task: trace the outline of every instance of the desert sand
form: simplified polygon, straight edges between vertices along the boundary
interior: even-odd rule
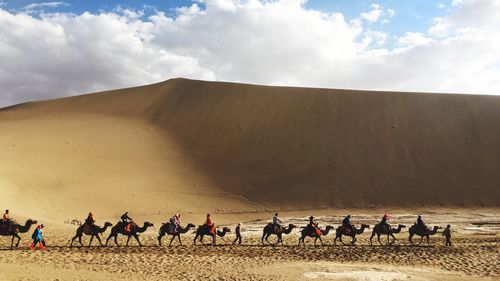
[[[500,138],[500,96],[381,92],[263,86],[182,79],[172,79],[158,84],[17,105],[0,110],[0,209],[9,209],[20,222],[30,218],[46,225],[48,252],[26,250],[30,234],[24,234],[20,249],[10,249],[10,238],[0,237],[0,280],[117,280],[122,278],[138,280],[190,279],[307,280],[322,279],[345,280],[443,280],[498,279],[499,274]],[[343,246],[305,247],[297,247],[298,229],[286,238],[284,247],[260,247],[260,231],[275,210],[284,213],[287,220],[305,226],[309,214],[318,215],[323,224],[338,225],[342,216],[349,213],[357,217],[356,223],[366,222],[372,225],[389,209],[395,223],[412,224],[416,214],[425,214],[429,225],[450,223],[456,231],[453,248],[443,248],[441,233],[436,234],[432,247],[409,247],[406,241],[407,229],[398,235],[401,243],[393,247],[368,246],[367,233],[361,236],[357,247]],[[68,248],[69,240],[77,227],[64,223],[74,219],[82,220],[91,210],[101,225],[106,221],[115,223],[123,212],[130,211],[138,223],[149,221],[156,225],[141,235],[146,247],[116,247]],[[193,247],[191,231],[184,236],[185,247],[156,247],[156,234],[160,225],[176,212],[183,214],[183,222],[201,224],[207,211],[213,214],[218,225],[233,227],[239,221],[244,223],[245,246]],[[325,241],[331,246],[333,237],[331,233]]]
[[[216,246],[193,246],[194,235],[191,231],[182,236],[183,247],[175,241],[169,248],[167,236],[163,240],[163,247],[159,247],[157,241],[157,226],[140,235],[144,247],[139,247],[133,240],[128,247],[123,247],[127,238],[121,236],[118,240],[122,247],[117,247],[110,241],[109,247],[100,247],[96,241],[88,248],[89,236],[83,238],[84,247],[77,246],[69,247],[70,241],[76,230],[76,226],[58,224],[49,226],[45,229],[48,251],[28,250],[29,236],[24,234],[20,249],[9,248],[10,239],[0,238],[0,280],[199,280],[203,279],[214,280],[500,280],[500,215],[493,209],[435,209],[423,214],[430,226],[453,224],[453,247],[444,247],[441,232],[431,238],[430,245],[409,246],[407,229],[396,235],[398,241],[392,246],[380,246],[374,238],[374,247],[369,244],[370,230],[360,235],[356,246],[333,246],[334,233],[323,236],[324,246],[314,246],[311,238],[306,238],[306,246],[297,246],[299,230],[284,237],[284,246],[261,246],[261,231],[267,220],[253,218],[264,217],[270,214],[230,214],[213,216],[216,221],[221,221],[220,227],[227,226],[234,230],[235,221],[243,221],[243,245],[233,247],[234,232],[218,239]],[[341,216],[349,210],[325,210],[308,212],[300,211],[283,213],[285,222],[305,226],[308,215],[312,212],[318,213],[318,220],[321,226],[331,225],[338,226]],[[372,225],[378,221],[377,210],[352,210],[355,224],[367,223]],[[390,210],[392,222],[410,225],[415,217],[402,210]],[[184,223],[202,221],[203,214],[195,215],[184,219]],[[154,221],[158,227],[161,221]],[[109,230],[102,237],[107,238]],[[270,242],[275,242],[276,238],[272,237]]]

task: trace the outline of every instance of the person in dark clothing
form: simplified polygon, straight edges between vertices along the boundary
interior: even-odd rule
[[[126,212],[121,216],[121,219],[123,223],[125,226],[125,230],[126,232],[130,232],[131,231],[131,227],[133,220],[132,218],[127,215],[130,213]]]
[[[321,232],[318,226],[318,223],[315,221],[313,216],[310,216],[309,219],[309,224],[308,226],[312,228],[312,229],[316,234],[316,235],[320,236],[321,234]]]
[[[446,238],[445,242],[445,246],[452,246],[451,239],[451,228],[449,224],[448,224],[444,231],[443,232],[442,236],[445,236]]]
[[[235,245],[238,240],[238,244],[241,245],[242,241],[241,230],[241,223],[237,223],[239,224],[237,225],[235,230],[236,236],[235,240],[233,241],[232,245]]]
[[[421,216],[422,215],[418,215],[416,223],[417,225],[424,229],[427,229],[427,227],[424,222]]]
[[[352,232],[353,231],[351,221],[350,222],[351,215],[347,215],[343,220],[342,222],[342,226],[344,226],[344,227]]]
[[[92,226],[96,223],[95,222],[94,216],[92,212],[89,212],[88,216],[85,221],[85,224]]]

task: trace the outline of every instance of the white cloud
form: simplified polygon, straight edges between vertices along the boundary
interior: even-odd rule
[[[387,18],[393,17],[395,15],[395,11],[392,9],[385,9],[379,4],[372,4],[371,6],[372,10],[368,12],[364,12],[360,14],[360,18],[368,22],[369,23],[374,23],[382,19],[383,23],[389,23],[389,21]]]
[[[69,4],[65,2],[44,2],[42,3],[35,3],[29,4],[25,6],[24,7],[25,10],[30,10],[44,8],[55,8],[63,6],[69,6]]]
[[[42,14],[36,18],[24,13],[14,13],[0,9],[0,106],[34,99],[49,98],[107,89],[152,83],[178,76],[211,80],[222,80],[263,84],[388,90],[464,92],[500,94],[500,31],[495,27],[500,25],[500,8],[497,0],[468,0],[451,10],[451,14],[438,19],[427,33],[409,32],[396,40],[399,44],[395,50],[382,48],[390,35],[375,29],[366,19],[347,21],[342,14],[321,12],[304,8],[304,0],[261,1],[257,0],[203,0],[203,4],[178,9],[175,18],[159,11],[145,21],[139,11],[121,10],[98,14]],[[387,11],[378,5],[371,8]]]
[[[432,42],[432,38],[430,38],[421,33],[415,32],[406,32],[405,36],[402,37],[398,39],[398,44],[402,46],[415,46],[426,45]]]
[[[462,4],[463,2],[463,0],[452,0],[452,6],[458,6]]]

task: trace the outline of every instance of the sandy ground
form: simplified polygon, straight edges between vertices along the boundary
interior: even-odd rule
[[[193,246],[194,235],[191,230],[182,237],[183,247],[176,242],[171,246],[157,247],[157,228],[162,223],[153,221],[157,225],[139,236],[145,247],[138,247],[134,240],[129,247],[99,247],[96,241],[93,247],[69,247],[69,241],[77,227],[70,225],[50,225],[45,229],[48,251],[31,251],[27,249],[29,234],[24,234],[19,249],[10,249],[10,238],[0,237],[0,280],[196,280],[414,280],[500,280],[500,213],[498,209],[456,210],[423,213],[429,225],[435,222],[443,226],[449,223],[453,225],[453,247],[444,247],[441,232],[431,238],[431,246],[409,247],[407,240],[408,230],[396,235],[398,241],[392,246],[369,246],[370,231],[359,236],[357,246],[333,246],[333,233],[323,237],[326,246],[313,246],[311,237],[306,239],[306,246],[297,246],[299,231],[295,230],[284,238],[284,246],[262,246],[260,242],[261,229],[267,220],[249,220],[253,217],[262,217],[267,214],[218,215],[217,219],[233,229],[236,222],[243,221],[243,246],[230,246],[234,236],[233,232],[217,240],[217,246]],[[287,223],[305,226],[309,211],[296,211],[282,214]],[[339,211],[324,210],[318,211],[320,224],[337,226],[340,215],[334,214]],[[404,210],[394,211],[391,217],[393,223],[411,224],[414,216]],[[371,210],[360,210],[353,213],[355,223],[375,223],[377,216],[365,215]],[[124,245],[126,238],[120,237],[119,242]],[[84,237],[84,244],[88,245],[89,237]],[[168,237],[164,237],[164,245],[168,243]],[[107,238],[109,230],[102,237]],[[187,222],[194,217],[183,220]]]

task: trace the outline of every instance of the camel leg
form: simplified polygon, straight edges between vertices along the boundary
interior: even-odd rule
[[[266,234],[264,231],[261,239],[261,244],[264,245],[264,239]]]
[[[170,247],[172,243],[175,238],[175,235],[173,235],[169,243],[169,245]]]
[[[270,235],[271,234],[266,234],[266,235],[265,239],[268,244],[272,245],[274,244],[271,244],[268,240],[268,239]]]
[[[93,239],[94,237],[94,235],[91,235],[90,241],[88,247],[90,247]]]
[[[212,245],[216,245],[216,235],[215,233],[212,237],[213,240]]]
[[[412,239],[413,235],[411,232],[408,239],[410,243],[410,245],[414,246],[412,245],[414,245]]]
[[[422,243],[423,239],[423,235],[421,238],[421,239],[417,245],[418,246]]]
[[[204,244],[203,239],[204,235],[202,233],[200,236],[200,242],[203,244],[201,245],[205,245],[205,242]]]
[[[380,234],[377,233],[377,239],[380,245],[382,245],[382,244],[380,240]]]
[[[131,237],[129,234],[128,236],[126,244],[126,246],[127,248]]]
[[[369,240],[370,241],[370,245],[372,245],[372,239],[375,235],[375,234],[373,231],[372,233]]]
[[[81,237],[77,234],[72,238],[71,242],[70,247],[72,247],[73,243],[76,238]]]
[[[183,245],[181,241],[180,235],[177,235],[178,240],[180,245],[183,246]]]
[[[193,244],[196,245],[196,241],[199,235],[198,234],[197,232],[193,241]]]
[[[323,246],[323,244],[322,240],[320,236],[318,236],[315,238],[314,245],[315,247],[316,245],[316,241],[319,239],[322,246]]]
[[[119,242],[117,240],[118,234],[117,232],[114,236],[114,241],[117,246],[121,246],[117,243]]]
[[[158,238],[157,237],[159,245],[160,246],[162,246],[161,242],[162,238],[165,234],[162,232],[160,232]]]
[[[390,245],[394,244],[395,240],[396,242],[396,237],[391,233],[390,235],[393,239],[391,243],[390,241]]]
[[[429,235],[426,236],[428,246],[430,246],[429,241]]]
[[[14,239],[16,234],[14,233],[12,236],[11,242],[11,246],[10,247],[12,248],[14,244]]]
[[[133,235],[134,239],[135,238],[141,248],[143,246],[140,241],[138,236],[135,232]]]
[[[283,244],[282,235],[279,235],[279,240],[277,241],[281,243],[282,246]]]
[[[103,246],[102,242],[99,236],[99,234],[98,234],[95,236],[98,241],[100,244],[100,246]]]

